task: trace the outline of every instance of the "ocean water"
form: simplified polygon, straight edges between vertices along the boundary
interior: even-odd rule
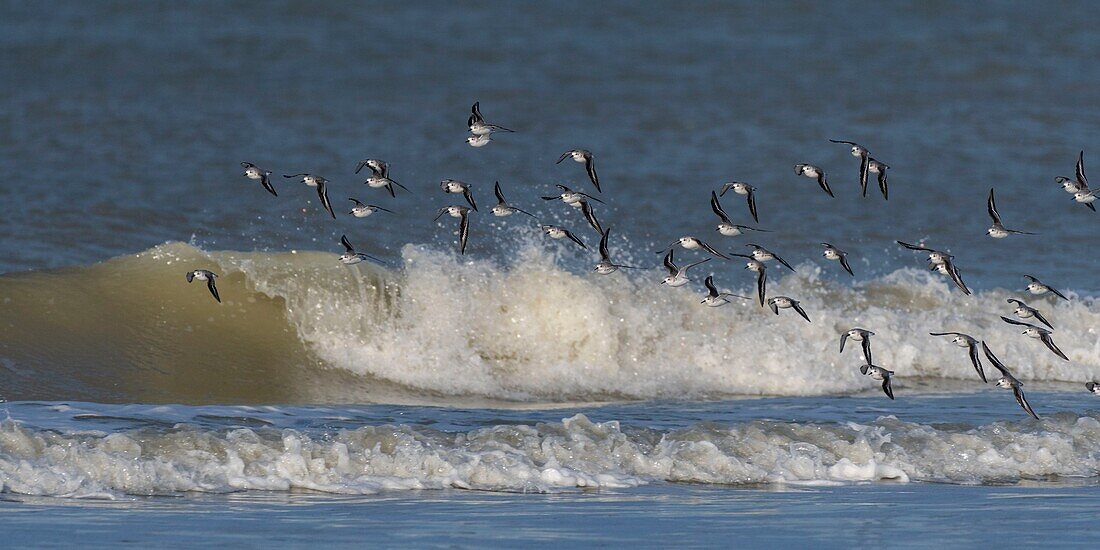
[[[233,3],[103,2],[0,5],[0,163],[10,182],[0,192],[0,521],[10,544],[279,545],[718,545],[731,541],[774,546],[1083,545],[1100,499],[1100,402],[1083,384],[1100,378],[1100,262],[1091,236],[1098,218],[1054,184],[1084,150],[1087,167],[1096,155],[1100,69],[1094,62],[1100,33],[1088,5],[810,2],[650,4],[625,3]],[[655,250],[688,233],[737,254],[758,242],[789,260],[795,272],[769,263],[768,294],[798,298],[813,322],[740,300],[716,309],[700,306],[703,276],[739,294],[754,295],[754,278],[741,261],[712,260],[692,270],[692,285],[667,289]],[[593,250],[599,237],[572,208],[540,199],[561,184],[594,193],[580,164],[556,159],[575,146],[593,150],[604,191],[595,207],[616,261],[644,268],[597,276],[593,251],[545,238],[531,219],[491,217],[496,180],[512,204],[572,230]],[[1008,391],[980,382],[964,350],[927,332],[963,331],[985,340],[1020,380],[1040,419],[1028,418]],[[770,231],[732,238],[716,234],[708,194],[734,179],[756,185],[760,223],[752,222],[742,196],[721,197],[733,220]],[[453,218],[431,221],[439,208],[463,201],[438,189],[444,177],[470,182],[477,201],[466,255],[458,255]],[[1026,299],[1052,322],[1065,362],[997,317],[1010,314],[1009,298]],[[859,196],[856,159],[829,138],[859,141],[889,166],[890,198]],[[838,354],[839,335],[855,325],[872,330],[875,363],[895,371],[893,401],[859,371],[858,343]],[[965,296],[896,239],[949,250],[974,294]],[[476,150],[465,144],[466,118],[475,100],[488,120],[518,130]],[[357,160],[387,159],[392,177],[410,189],[392,198],[353,173]],[[989,240],[985,200],[991,186],[1006,225],[1040,234]],[[338,220],[321,210],[315,191],[281,175],[301,172],[325,175]],[[342,234],[386,265],[337,263]],[[278,198],[241,176],[241,160],[271,169]],[[221,305],[183,275],[197,267],[216,271]],[[824,167],[836,199],[791,169],[802,161]],[[1025,273],[1058,287],[1070,300],[1025,295]],[[821,257],[821,241],[848,250],[854,278]],[[347,215],[350,196],[391,209],[361,220]],[[703,259],[697,252],[679,251],[679,263]]]

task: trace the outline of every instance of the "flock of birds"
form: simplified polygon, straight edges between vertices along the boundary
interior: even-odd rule
[[[688,270],[716,258],[731,260],[731,256],[744,258],[746,269],[756,274],[757,301],[779,315],[782,309],[791,309],[807,322],[812,322],[799,301],[787,296],[767,296],[767,263],[774,261],[793,272],[794,268],[780,256],[758,244],[748,243],[749,254],[725,254],[696,236],[683,236],[656,253],[664,254],[663,265],[668,274],[660,283],[674,288],[689,284]],[[614,262],[607,246],[611,227],[604,228],[597,217],[592,203],[604,203],[598,197],[558,184],[559,194],[541,197],[548,201],[559,201],[580,211],[587,223],[601,236],[598,248],[600,259],[593,269],[600,275],[637,267]],[[981,354],[1001,373],[996,386],[1012,390],[1019,405],[1031,416],[1039,418],[1024,396],[1021,383],[995,355],[984,341],[960,332],[932,332],[931,336],[950,336],[953,344],[968,350],[970,360],[983,383],[988,381],[982,365]],[[710,193],[710,206],[719,220],[715,230],[721,235],[733,237],[766,230],[734,223],[719,201],[729,191],[746,198],[749,215],[759,224],[755,187],[743,182],[731,182]],[[445,215],[458,219],[458,250],[463,255],[468,241],[470,213],[479,210],[469,184],[447,178],[439,183],[443,193],[462,195],[466,204],[452,204],[439,209],[436,220]],[[1008,299],[1017,318],[1035,320],[1046,327],[1002,316],[1006,323],[1025,327],[1024,335],[1038,340],[1060,359],[1069,360],[1053,341],[1053,326],[1039,310],[1018,299]],[[882,391],[891,399],[895,399],[891,383],[894,372],[873,363],[870,341],[875,332],[855,327],[840,336],[840,354],[849,339],[860,343],[864,362],[859,372],[881,382]],[[852,155],[859,158],[859,185],[866,198],[869,174],[875,174],[882,197],[888,201],[888,165],[870,156],[869,149],[851,141],[828,140],[849,146]],[[903,248],[928,254],[928,268],[949,278],[962,293],[971,294],[950,253],[897,240]],[[1058,176],[1055,181],[1078,202],[1093,210],[1100,191],[1088,187],[1082,151],[1076,163],[1075,177]],[[394,188],[409,189],[390,178],[389,164],[376,158],[359,161],[354,173],[369,169],[371,175],[363,183],[372,188],[385,188],[392,198],[397,196]],[[486,122],[475,102],[467,123],[470,133],[466,143],[473,147],[488,146],[494,133],[512,133],[511,129]],[[986,233],[994,239],[1035,234],[1006,227],[996,207],[994,191],[990,189],[986,207],[992,223]],[[328,195],[328,180],[312,173],[283,175],[316,189],[322,207],[335,219],[335,213]],[[570,159],[583,165],[595,192],[603,194],[591,151],[576,149],[564,152],[556,163]],[[719,290],[710,275],[703,282],[707,291],[700,303],[711,308],[726,305],[734,298],[746,300],[754,299]],[[506,217],[518,213],[537,219],[533,214],[508,203],[498,181],[493,189],[498,203],[489,210],[496,217]],[[834,197],[823,168],[809,164],[795,164],[795,174],[816,180],[821,190]],[[272,172],[243,161],[244,177],[258,181],[272,195],[279,196],[271,180]],[[358,251],[344,234],[340,241],[345,250],[338,261],[350,265],[369,260],[384,264],[383,260]],[[589,247],[575,233],[558,225],[540,225],[541,230],[552,239],[567,239],[587,251]],[[217,275],[210,270],[198,269],[186,273],[187,282],[204,281],[215,300],[221,302],[215,281]],[[1051,295],[1068,301],[1062,292],[1027,274],[1026,291],[1035,296]],[[845,251],[829,243],[822,243],[824,259],[837,262],[848,274],[854,276]],[[350,198],[353,206],[348,214],[360,218],[392,210]],[[710,257],[682,266],[675,264],[675,248],[705,252]],[[1087,390],[1100,396],[1100,382],[1087,382]]]

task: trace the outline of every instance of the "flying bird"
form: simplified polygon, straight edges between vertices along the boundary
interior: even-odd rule
[[[365,166],[371,169],[372,175],[363,183],[373,188],[386,188],[391,195],[391,197],[395,197],[394,185],[400,187],[406,191],[410,191],[405,186],[391,179],[388,175],[388,164],[381,161],[376,161],[372,162],[369,158],[367,161],[363,161],[358,168]]]
[[[860,328],[853,328],[843,333],[841,337],[839,353],[843,353],[846,341],[850,338],[854,341],[861,342],[862,350],[865,362],[869,364],[873,364],[870,345],[870,336],[876,334],[868,330]]]
[[[737,194],[744,195],[745,194],[750,212],[755,222],[759,223],[755,198],[755,194],[756,188],[746,183],[736,182],[729,182],[724,184],[718,196],[723,196],[727,191],[732,190]]]
[[[875,380],[882,381],[882,391],[893,401],[894,397],[891,384],[891,379],[894,372],[878,366],[868,364],[864,364],[860,368],[861,373],[870,377]]]
[[[259,180],[262,186],[270,193],[275,196],[278,196],[276,191],[270,181],[271,171],[262,169],[249,162],[241,162],[240,164],[245,170],[243,175],[252,180]]]
[[[1051,293],[1064,300],[1069,300],[1065,295],[1055,288],[1045,284],[1038,279],[1030,275],[1023,275],[1030,281],[1026,287],[1026,290],[1033,295],[1039,296],[1044,294]]]
[[[541,228],[546,235],[555,240],[565,238],[567,238],[587,250],[587,246],[577,237],[573,233],[566,229],[558,226],[548,225],[542,225]]]
[[[186,279],[189,284],[194,280],[205,281],[209,291],[215,300],[219,303],[221,303],[220,297],[216,287],[215,280],[218,276],[211,271],[203,269],[197,269],[186,273]]]
[[[930,332],[929,334],[933,336],[952,336],[951,340],[956,346],[968,348],[969,357],[977,373],[984,383],[988,382],[981,363],[977,346],[978,340],[971,336],[963,333],[953,332],[941,332],[943,333]]]
[[[797,175],[803,176],[816,179],[820,187],[831,197],[835,197],[827,182],[825,173],[821,168],[807,164],[795,164],[794,168]]]
[[[301,182],[307,186],[316,188],[319,198],[324,209],[336,220],[336,217],[334,213],[328,196],[327,189],[328,180],[323,177],[306,173],[300,173],[292,175],[284,175],[283,177],[288,179],[297,178],[301,178]]]
[[[711,203],[712,211],[720,218],[720,222],[715,229],[724,236],[739,236],[748,230],[750,231],[769,232],[769,231],[733,223],[722,207],[715,192],[711,190]]]
[[[621,268],[634,269],[638,268],[626,265],[616,264],[611,260],[608,248],[608,241],[611,228],[609,227],[603,232],[599,247],[599,251],[601,259],[596,265],[594,270],[598,273],[604,275],[612,273]]]
[[[1022,334],[1031,338],[1039,339],[1048,349],[1056,355],[1064,360],[1069,361],[1068,357],[1057,347],[1052,338],[1052,332],[1039,326],[1001,316],[1002,321],[1011,324],[1026,327]]]
[[[571,157],[575,162],[584,164],[586,172],[590,180],[598,192],[602,192],[597,174],[594,167],[594,162],[592,153],[583,149],[576,149],[564,152],[555,164],[559,164],[567,158]]]
[[[1045,319],[1041,312],[1035,308],[1031,307],[1021,300],[1011,298],[1006,300],[1009,304],[1015,304],[1016,306],[1013,312],[1018,318],[1025,319],[1034,318],[1048,327],[1053,330],[1054,328],[1050,322]]]
[[[513,132],[515,131],[495,124],[486,123],[479,109],[479,102],[475,102],[472,107],[471,111],[472,113],[468,119],[468,124],[470,132],[475,136],[485,136],[495,132]]]
[[[478,210],[470,189],[471,185],[457,180],[445,179],[440,182],[440,189],[445,193],[458,194],[462,194],[465,199],[475,212]]]
[[[687,284],[689,280],[686,275],[688,270],[691,268],[711,260],[710,257],[682,267],[677,266],[674,262],[674,249],[670,249],[663,260],[663,264],[669,274],[660,283],[672,287],[679,287]]]
[[[377,205],[363,203],[355,198],[349,198],[348,200],[353,202],[354,205],[349,213],[350,214],[358,218],[365,218],[377,211],[382,211],[392,213],[392,211]]]
[[[347,235],[342,235],[340,241],[347,251],[338,258],[341,263],[348,265],[353,265],[368,259],[372,260],[380,264],[384,264],[383,261],[375,257],[365,253],[357,252],[346,236]]]
[[[808,322],[811,322],[807,314],[801,306],[799,301],[793,299],[785,296],[779,296],[768,299],[768,303],[772,310],[777,315],[779,315],[779,310],[789,308],[793,309]]]
[[[494,216],[501,217],[506,217],[518,212],[529,216],[530,217],[535,218],[535,216],[519,208],[512,206],[506,201],[499,182],[495,182],[494,193],[498,201],[496,205],[492,207],[491,212]]]
[[[469,216],[470,208],[464,206],[452,205],[441,208],[433,221],[435,221],[445,214],[455,218],[459,218],[459,246],[460,254],[464,254],[468,239],[469,233]]]
[[[718,307],[730,303],[728,298],[733,297],[748,299],[746,297],[726,292],[720,292],[713,283],[713,276],[709,276],[705,279],[704,284],[708,292],[704,297],[700,303],[710,307]]]
[[[989,361],[1002,375],[996,384],[999,387],[1012,390],[1019,405],[1030,415],[1036,419],[1040,418],[1034,411],[1026,399],[1021,389],[1023,384],[1011,374],[1007,368],[991,351],[984,341],[981,342],[984,353]]]
[[[1011,234],[1032,235],[1036,233],[1009,229],[1005,228],[996,207],[993,188],[991,188],[987,201],[987,208],[988,214],[992,220],[993,224],[987,231],[988,236],[997,239],[1005,238]]]
[[[848,272],[851,276],[855,275],[847,260],[847,252],[844,251],[828,243],[821,243],[824,247],[823,255],[827,260],[838,261],[844,270]]]
[[[830,139],[829,141],[833,143],[846,144],[850,146],[851,154],[860,159],[859,174],[859,181],[863,198],[867,196],[867,186],[869,163],[869,153],[868,149],[854,142],[841,140],[836,140]]]

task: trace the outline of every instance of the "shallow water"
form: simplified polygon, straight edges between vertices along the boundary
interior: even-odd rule
[[[724,543],[847,546],[1078,543],[1097,495],[1100,415],[1082,383],[1100,377],[1100,309],[1091,213],[1054,184],[1083,150],[1092,166],[1100,82],[1094,49],[1100,38],[1088,4],[979,6],[946,2],[636,5],[437,3],[308,4],[284,3],[42,3],[0,6],[0,164],[10,183],[0,188],[0,389],[8,419],[0,425],[0,507],[13,543],[255,544],[262,538],[288,545],[387,543],[396,545]],[[605,191],[597,208],[617,261],[657,267],[656,250],[682,234],[696,234],[727,252],[757,242],[787,258],[798,272],[769,267],[768,293],[801,299],[813,323],[741,300],[717,310],[699,306],[701,284],[665,289],[659,268],[595,276],[593,253],[544,238],[529,220],[474,214],[467,255],[454,254],[454,220],[430,221],[439,207],[462,201],[437,188],[443,177],[469,181],[483,211],[498,180],[513,204],[575,231],[592,249],[599,238],[575,211],[541,199],[558,183],[591,191],[580,164],[553,161],[573,146],[592,149]],[[1042,420],[1029,419],[1007,391],[981,384],[964,351],[926,333],[958,330],[985,339],[1020,379]],[[706,197],[734,178],[757,186],[761,233],[731,239],[718,236]],[[1000,321],[1009,298],[1026,298],[1050,319],[1068,363]],[[858,345],[838,355],[838,335],[854,325],[872,329],[875,362],[896,371],[894,402],[859,372]],[[891,199],[858,195],[857,160],[827,138],[856,140],[890,166]],[[921,241],[951,251],[974,294],[965,297],[893,240]],[[476,99],[489,120],[519,130],[477,150],[465,145],[465,117]],[[368,189],[352,168],[365,157],[384,158],[410,194]],[[753,278],[740,263],[713,260],[692,273],[753,296]],[[1007,225],[1042,234],[994,241],[986,237],[985,197],[992,186]],[[338,221],[321,211],[314,191],[280,175],[307,171],[327,176]],[[389,265],[340,266],[340,234]],[[801,161],[822,165],[838,198],[831,199],[790,168]],[[278,199],[239,174],[246,159],[274,171]],[[1071,301],[1023,296],[1024,273],[1064,290]],[[183,276],[195,267],[216,270],[222,305]],[[855,278],[820,257],[822,240],[848,250]],[[360,220],[346,215],[349,196],[395,210]],[[751,223],[743,198],[728,193],[721,201],[736,223]]]

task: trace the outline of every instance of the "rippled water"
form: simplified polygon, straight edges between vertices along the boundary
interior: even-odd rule
[[[117,544],[124,510],[157,527],[139,540],[221,543],[259,534],[286,544],[309,545],[322,527],[332,542],[355,543],[354,530],[418,519],[418,534],[379,532],[378,541],[427,544],[515,542],[615,544],[633,536],[694,532],[698,543],[726,541],[731,530],[754,542],[902,545],[973,540],[969,510],[995,510],[1004,542],[1073,543],[1095,498],[1097,416],[1083,382],[1100,377],[1100,310],[1092,226],[1100,220],[1054,184],[1054,176],[1071,175],[1078,150],[1094,165],[1100,84],[1089,4],[807,3],[650,5],[392,3],[371,4],[102,2],[7,4],[0,14],[0,164],[8,178],[0,197],[0,393],[10,417],[0,425],[0,472],[5,514],[36,515]],[[481,207],[497,180],[513,204],[574,230],[593,249],[598,238],[575,211],[538,199],[558,183],[591,191],[581,165],[553,161],[574,146],[595,152],[606,204],[596,206],[618,261],[656,267],[656,250],[681,234],[697,234],[727,252],[756,241],[786,257],[798,273],[769,268],[769,293],[800,298],[814,323],[739,302],[716,310],[699,306],[700,285],[668,290],[658,269],[597,277],[593,254],[543,238],[530,221],[474,213],[467,255],[454,255],[454,220],[431,221],[438,208],[457,201],[437,188],[443,177],[469,181]],[[1030,298],[1052,322],[1067,363],[999,320],[1028,273],[1066,291],[1071,301]],[[986,340],[1021,380],[1042,421],[1027,419],[1008,392],[979,383],[964,351],[926,332],[965,331]],[[708,193],[734,178],[757,186],[761,234],[730,239],[715,234]],[[896,402],[858,372],[858,350],[837,354],[838,334],[854,325],[874,329],[875,361],[895,371]],[[857,160],[828,138],[857,140],[890,166],[891,198],[858,197]],[[974,295],[962,296],[895,238],[951,250]],[[304,532],[214,529],[196,541],[191,525],[227,510],[262,526],[272,517],[290,517]],[[517,130],[478,150],[466,146],[464,122],[474,100],[488,119]],[[366,156],[389,160],[392,177],[412,190],[393,199],[352,172]],[[695,270],[731,290],[751,295],[753,278],[740,264],[714,260]],[[1006,224],[1040,236],[989,240],[984,199],[993,186]],[[314,191],[280,174],[315,172],[328,178],[338,221],[321,211]],[[345,267],[335,262],[341,234],[390,265]],[[803,161],[824,167],[837,197],[832,200],[790,168]],[[200,266],[218,271],[222,305],[182,276]],[[239,174],[242,160],[274,170],[278,199]],[[855,278],[820,257],[822,240],[849,250]],[[349,196],[395,210],[360,220],[346,215]],[[750,222],[743,198],[728,193],[721,201],[737,223]],[[602,531],[571,507],[622,518]],[[13,540],[46,542],[40,523],[28,522]],[[797,542],[782,535],[793,521],[814,534]]]

